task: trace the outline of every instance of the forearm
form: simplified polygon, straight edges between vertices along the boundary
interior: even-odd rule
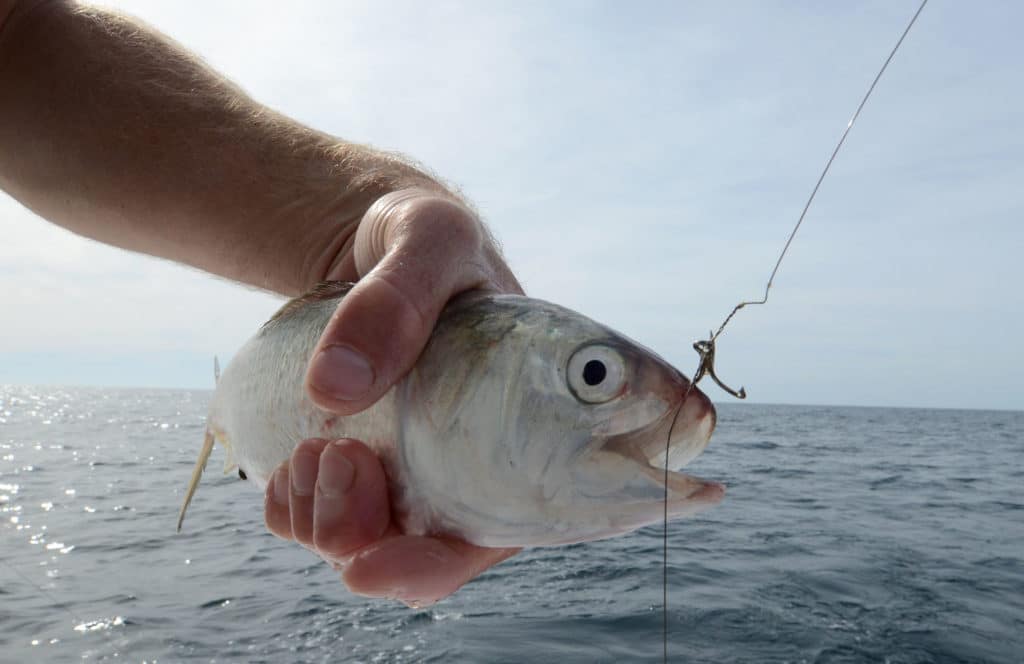
[[[400,159],[314,131],[260,105],[172,41],[137,20],[61,1],[17,8],[0,32],[0,186],[36,213],[75,232],[103,242],[193,265],[206,271],[282,293],[295,295],[326,276],[355,278],[350,267],[339,263],[362,215],[375,200],[388,192],[414,186],[440,189],[440,185]]]

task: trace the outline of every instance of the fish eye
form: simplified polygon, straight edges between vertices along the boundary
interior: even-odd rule
[[[590,360],[584,365],[583,372],[583,381],[589,386],[594,386],[598,385],[603,381],[607,374],[607,369],[603,362],[596,360]]]
[[[625,363],[620,353],[611,347],[593,344],[585,346],[577,350],[569,360],[567,372],[567,381],[571,392],[580,400],[587,403],[604,403],[616,397],[620,392],[625,380]]]

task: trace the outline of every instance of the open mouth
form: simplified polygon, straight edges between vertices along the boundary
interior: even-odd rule
[[[603,449],[612,452],[633,461],[641,473],[659,485],[667,486],[670,503],[697,501],[718,502],[724,494],[725,489],[724,485],[675,470],[667,469],[657,461],[664,461],[664,452],[653,460],[643,454],[641,446],[624,444],[625,441],[618,440]],[[669,455],[671,459],[671,447]]]
[[[609,440],[603,447],[603,451],[611,452],[635,462],[641,472],[659,485],[667,486],[670,503],[678,505],[695,503],[718,503],[726,491],[724,485],[677,471],[700,454],[708,444],[717,421],[716,412],[710,401],[700,390],[693,389],[676,416],[676,409],[669,410],[664,416],[647,427]]]

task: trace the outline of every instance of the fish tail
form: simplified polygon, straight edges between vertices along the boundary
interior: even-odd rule
[[[215,437],[213,431],[208,428],[205,433],[204,442],[194,468],[187,492],[180,510],[177,525],[177,532],[181,531],[183,521],[188,507],[194,495],[208,460],[211,455],[215,442]]]

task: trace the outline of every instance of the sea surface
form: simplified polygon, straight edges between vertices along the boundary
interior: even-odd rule
[[[173,530],[180,501],[201,443],[208,391],[0,387],[0,662],[604,662],[661,661],[661,526],[609,541],[525,552],[498,566],[444,602],[423,611],[349,595],[328,566],[300,547],[268,535],[262,523],[262,495],[249,483],[217,473],[224,451],[217,450],[180,535]],[[672,662],[1024,662],[1024,412],[1004,412],[723,404],[713,444],[691,466],[695,475],[723,481],[730,488],[720,507],[670,526],[669,652]]]

